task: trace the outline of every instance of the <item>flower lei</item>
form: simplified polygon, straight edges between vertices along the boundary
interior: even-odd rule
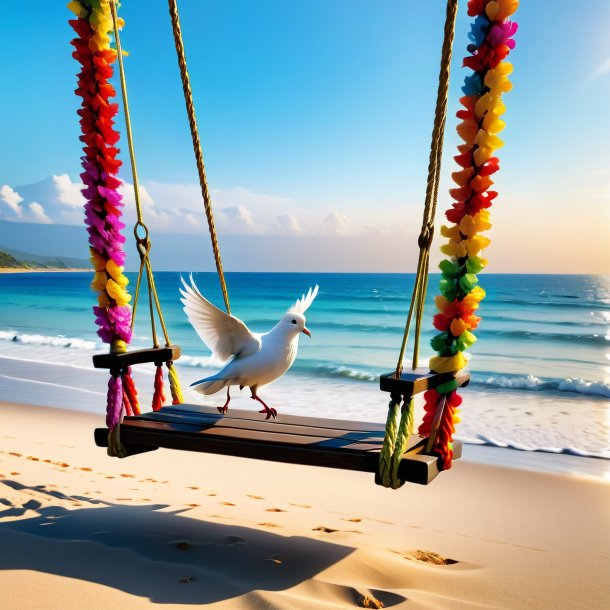
[[[489,190],[493,183],[491,177],[499,168],[499,159],[492,154],[504,144],[497,134],[506,126],[501,117],[505,110],[501,95],[513,88],[508,79],[513,66],[504,60],[515,45],[513,38],[518,24],[508,20],[518,7],[518,0],[469,0],[468,13],[474,19],[469,37],[472,42],[467,49],[470,54],[462,63],[474,72],[465,78],[461,103],[463,109],[456,114],[461,121],[457,127],[458,134],[463,141],[455,160],[462,169],[451,174],[457,186],[449,191],[456,201],[446,213],[447,220],[453,224],[441,227],[441,234],[449,240],[440,250],[449,257],[439,264],[442,273],[436,305],[440,313],[434,316],[433,325],[439,332],[430,343],[438,355],[430,359],[430,371],[438,373],[454,373],[464,368],[469,363],[463,352],[477,340],[474,334],[480,319],[475,313],[486,293],[478,284],[477,275],[488,263],[479,254],[491,241],[480,233],[491,228],[489,209],[498,192]],[[444,408],[432,450],[438,456],[440,469],[450,469],[453,454],[451,444],[455,426],[459,421],[457,410],[463,400],[457,393],[457,382],[453,380],[424,393],[425,415],[419,430],[421,436],[430,436],[437,408]]]
[[[125,257],[123,246],[125,239],[121,232],[125,225],[121,220],[122,198],[118,191],[121,182],[116,176],[122,161],[116,158],[119,151],[114,145],[119,141],[119,134],[114,128],[114,118],[118,110],[118,104],[109,102],[116,94],[114,87],[108,82],[113,74],[112,64],[116,59],[116,51],[110,47],[110,33],[113,29],[110,0],[74,0],[67,7],[78,17],[69,22],[77,35],[71,42],[75,49],[72,55],[82,66],[78,76],[78,86],[75,93],[83,98],[79,111],[83,148],[81,179],[86,187],[82,191],[85,198],[85,221],[89,235],[90,259],[95,272],[91,287],[98,292],[98,305],[93,308],[98,326],[98,334],[105,343],[109,343],[113,352],[124,352],[131,339],[131,297],[126,288],[128,280],[123,273]],[[128,369],[112,374],[109,383],[107,414],[107,424],[112,432],[120,421],[124,409],[130,414],[139,412],[135,388]]]

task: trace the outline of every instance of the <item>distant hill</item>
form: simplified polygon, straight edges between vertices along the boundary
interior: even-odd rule
[[[84,269],[89,268],[89,262],[85,259],[66,257],[60,257],[39,255],[8,248],[0,245],[0,267],[20,269]]]

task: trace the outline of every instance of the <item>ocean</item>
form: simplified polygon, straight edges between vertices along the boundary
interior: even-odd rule
[[[481,274],[480,279],[487,296],[480,308],[482,319],[469,355],[472,383],[463,390],[464,401],[457,436],[467,442],[535,451],[610,458],[610,276]],[[321,291],[306,317],[313,338],[301,337],[297,362],[285,376],[259,393],[280,412],[384,422],[388,397],[378,389],[378,375],[395,369],[414,274],[226,273],[232,311],[258,333],[267,331],[299,296],[317,283]],[[90,273],[0,274],[0,400],[104,412],[106,372],[92,370],[91,356],[106,349],[96,335],[92,311],[96,296],[89,288]],[[182,346],[183,356],[177,363],[187,401],[221,406],[225,395],[203,397],[188,389],[188,384],[217,370],[221,363],[215,362],[186,319],[178,295],[180,272],[159,272],[155,276],[172,342]],[[429,346],[438,276],[431,275],[424,321],[420,364],[425,366],[433,351]],[[222,298],[215,273],[198,273],[193,276],[204,295],[222,308]],[[152,344],[144,300],[138,314],[132,347],[137,348]],[[143,403],[151,399],[153,370],[140,365],[136,374]],[[234,408],[253,408],[247,391],[234,391]],[[128,274],[133,286],[134,274]]]

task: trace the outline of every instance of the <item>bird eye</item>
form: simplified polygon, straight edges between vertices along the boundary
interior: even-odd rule
[[[293,319],[292,322],[292,324],[297,324],[297,323],[296,319]]]

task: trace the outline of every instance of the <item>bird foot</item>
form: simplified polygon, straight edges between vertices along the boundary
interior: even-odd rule
[[[270,417],[276,418],[277,416],[277,411],[275,408],[264,406],[266,407],[259,411],[259,413],[266,413],[266,420],[270,419]]]
[[[272,417],[275,419],[277,416],[277,410],[273,408],[268,406],[264,401],[257,396],[251,396],[251,399],[255,400],[259,402],[263,405],[263,409],[258,412],[261,413],[266,414],[266,421]]]
[[[221,407],[217,407],[219,413],[223,414],[223,415],[227,413],[229,404],[231,399],[230,394],[230,389],[231,388],[227,387],[227,396],[225,404]]]

